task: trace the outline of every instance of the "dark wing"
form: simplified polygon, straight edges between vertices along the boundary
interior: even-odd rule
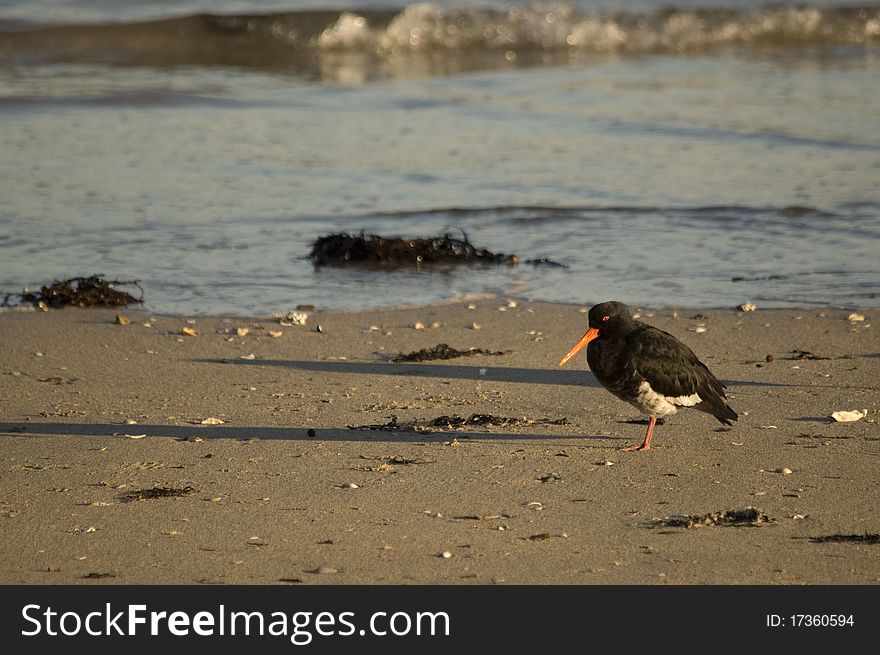
[[[695,408],[714,415],[720,422],[729,424],[729,420],[736,420],[737,416],[727,404],[723,386],[698,358],[691,349],[667,332],[645,325],[630,337],[628,346],[629,364],[636,373],[650,384],[653,390],[670,398],[685,397],[697,394],[701,401]]]

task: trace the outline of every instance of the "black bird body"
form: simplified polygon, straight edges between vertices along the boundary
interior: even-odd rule
[[[648,449],[657,418],[673,414],[681,407],[690,407],[710,414],[727,426],[738,416],[727,403],[724,387],[697,357],[690,348],[669,333],[634,319],[623,303],[612,301],[593,306],[589,313],[589,330],[560,363],[564,363],[586,345],[589,365],[597,380],[615,396],[631,404],[651,419],[644,443],[636,449]]]

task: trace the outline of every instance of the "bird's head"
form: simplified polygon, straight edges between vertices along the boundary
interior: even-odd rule
[[[626,332],[631,329],[635,321],[626,305],[617,301],[609,301],[593,306],[588,313],[588,322],[589,328],[583,336],[562,359],[559,364],[561,367],[591,342],[595,339],[612,337]]]

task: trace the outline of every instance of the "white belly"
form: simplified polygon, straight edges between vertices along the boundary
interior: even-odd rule
[[[691,407],[703,401],[697,393],[687,396],[671,397],[655,392],[647,381],[643,381],[640,385],[636,399],[631,403],[641,412],[649,416],[660,417],[676,413],[678,406]]]

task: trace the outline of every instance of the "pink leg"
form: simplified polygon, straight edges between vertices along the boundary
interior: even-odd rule
[[[645,438],[643,442],[640,446],[629,446],[622,449],[625,451],[641,451],[650,449],[650,444],[655,424],[656,424],[656,417],[652,416],[650,419]]]

